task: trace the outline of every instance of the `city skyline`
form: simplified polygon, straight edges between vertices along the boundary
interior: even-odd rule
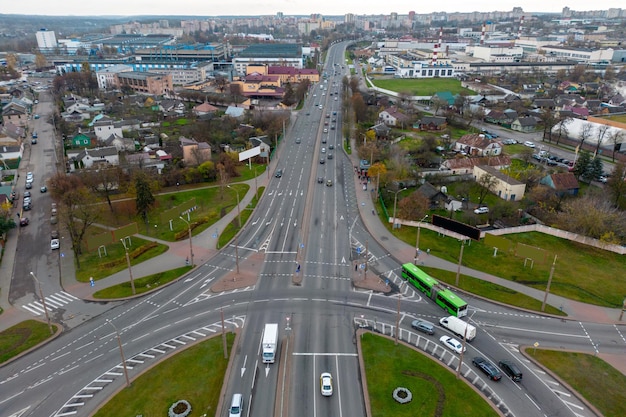
[[[456,0],[449,1],[444,4],[429,5],[417,4],[413,1],[399,0],[390,5],[383,2],[369,2],[364,5],[362,1],[348,0],[341,2],[322,0],[315,2],[306,2],[295,0],[268,0],[262,3],[255,0],[241,0],[216,6],[192,0],[178,0],[174,8],[171,2],[162,0],[137,0],[130,2],[119,0],[111,0],[101,3],[86,2],[82,0],[65,0],[62,4],[41,0],[33,0],[29,2],[10,2],[3,5],[3,14],[45,15],[62,16],[133,16],[144,15],[167,16],[245,16],[274,15],[280,12],[286,15],[304,15],[317,14],[333,16],[351,13],[358,15],[387,15],[394,13],[405,15],[412,11],[418,14],[437,12],[455,13],[480,12],[484,13],[497,11],[502,12],[510,11],[515,7],[520,7],[527,13],[533,12],[560,13],[565,6],[575,11],[607,10],[611,8],[622,8],[623,2],[616,0],[603,1],[601,8],[590,6],[588,2],[581,0],[566,0],[546,3],[542,1],[534,0],[523,2],[511,0],[481,2],[479,10],[473,3]]]

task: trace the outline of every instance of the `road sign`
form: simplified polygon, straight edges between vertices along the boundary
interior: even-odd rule
[[[359,254],[360,256],[361,252],[361,247],[357,247],[356,250],[357,248],[357,254]]]

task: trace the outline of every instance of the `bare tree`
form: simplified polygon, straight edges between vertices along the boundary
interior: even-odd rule
[[[398,217],[407,220],[418,220],[424,217],[429,208],[430,204],[429,198],[419,192],[414,192],[398,202]]]
[[[609,132],[608,139],[612,146],[612,161],[615,162],[615,155],[617,151],[618,145],[619,144],[623,142],[626,137],[626,135],[624,131],[620,129],[614,129]]]
[[[568,124],[573,120],[569,117],[565,116],[559,118],[559,122],[556,125],[556,144],[558,145],[563,137],[567,138],[569,134]]]
[[[88,169],[83,171],[80,175],[83,183],[95,194],[104,199],[107,203],[111,212],[115,212],[111,200],[111,195],[119,191],[120,187],[121,172],[118,167],[108,167],[110,168],[98,169]]]
[[[579,146],[579,153],[583,148],[583,146],[586,141],[591,138],[594,132],[595,128],[593,124],[589,123],[584,123],[580,131],[579,137],[580,141]]]
[[[486,173],[476,178],[476,190],[478,194],[478,200],[479,198],[478,205],[482,204],[487,195],[492,191],[498,182],[498,179],[494,176],[488,173]]]
[[[595,151],[596,155],[597,154],[602,144],[606,134],[610,127],[609,125],[601,125],[597,127],[597,141]]]

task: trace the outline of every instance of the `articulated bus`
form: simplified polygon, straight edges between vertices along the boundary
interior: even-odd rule
[[[466,302],[450,290],[441,285],[438,281],[410,262],[402,265],[402,278],[406,280],[416,288],[425,294],[450,314],[459,317],[463,317],[467,315],[467,310],[468,306]]]

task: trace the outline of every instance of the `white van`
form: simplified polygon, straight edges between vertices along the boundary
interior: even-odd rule
[[[240,417],[242,414],[243,402],[243,398],[242,394],[238,393],[234,394],[231,401],[231,405],[229,411],[229,417]]]

